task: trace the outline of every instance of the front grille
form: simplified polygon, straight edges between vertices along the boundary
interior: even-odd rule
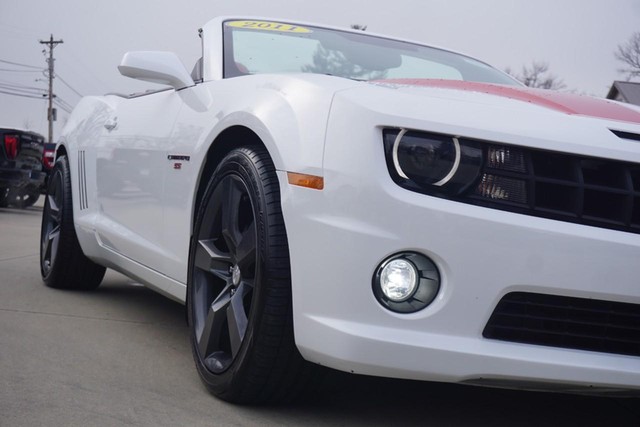
[[[640,164],[629,162],[499,143],[468,138],[403,129],[386,129],[383,133],[384,144],[388,170],[395,183],[408,190],[469,204],[539,217],[640,234]],[[612,131],[621,138],[640,137],[627,132]],[[455,161],[451,160],[452,152],[456,153]]]
[[[503,210],[507,210],[529,215],[636,233],[640,233],[640,165],[627,162],[501,145],[489,145],[484,148],[486,159],[479,183],[467,193],[458,196],[460,201]],[[501,162],[490,161],[497,155]]]
[[[483,332],[484,338],[523,343],[627,355],[640,356],[640,305],[636,304],[532,293],[516,292],[505,295],[495,309]]]

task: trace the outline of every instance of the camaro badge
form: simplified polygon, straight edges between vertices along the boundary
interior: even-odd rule
[[[190,156],[184,155],[168,155],[168,160],[185,161],[190,161]]]
[[[181,170],[182,166],[181,160],[182,161],[190,161],[190,156],[184,155],[170,155],[172,154],[168,155],[168,160],[172,161],[176,161],[173,165],[173,169],[176,170]]]

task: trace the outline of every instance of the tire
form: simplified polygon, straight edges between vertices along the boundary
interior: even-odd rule
[[[8,194],[9,190],[10,189],[4,188],[0,188],[0,208],[5,208],[9,206]]]
[[[309,377],[311,366],[303,360],[294,344],[289,253],[285,228],[280,205],[279,184],[272,161],[265,149],[254,147],[234,149],[222,160],[207,185],[197,218],[191,245],[187,291],[187,312],[194,360],[200,377],[211,393],[224,400],[235,403],[264,403],[290,400]]]
[[[66,156],[61,156],[56,162],[50,178],[44,205],[41,230],[40,260],[41,272],[44,283],[49,287],[61,289],[89,290],[97,288],[100,284],[105,273],[105,267],[96,264],[85,256],[78,241],[74,226],[72,196],[70,175],[68,161]]]
[[[28,190],[23,189],[16,191],[10,191],[9,196],[9,204],[18,208],[25,209],[32,206],[36,203],[40,196],[39,190]]]

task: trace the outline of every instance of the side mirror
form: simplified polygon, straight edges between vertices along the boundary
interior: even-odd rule
[[[136,52],[129,52],[125,54],[118,68],[120,72],[123,76],[129,77],[140,80],[172,86],[176,90],[195,85],[193,80],[182,63],[174,53],[170,52],[146,51],[138,51]]]

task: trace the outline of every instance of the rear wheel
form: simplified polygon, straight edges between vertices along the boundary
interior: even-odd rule
[[[9,203],[8,202],[8,197],[9,189],[5,188],[0,188],[0,208],[8,207]]]
[[[298,352],[293,339],[292,308],[289,257],[286,232],[280,206],[279,186],[274,167],[266,151],[260,148],[250,147],[233,150],[225,157],[208,183],[197,218],[191,248],[187,304],[193,354],[200,377],[212,393],[225,400],[238,403],[253,403],[286,400],[296,392],[309,368]]]
[[[93,262],[84,255],[78,241],[74,226],[71,184],[68,162],[66,156],[61,156],[57,160],[50,177],[44,205],[41,230],[40,261],[43,280],[48,287],[67,289],[94,289],[99,286],[105,273],[105,268]]]
[[[25,209],[34,205],[40,197],[40,193],[39,189],[31,189],[29,190],[25,189],[21,189],[16,191],[9,191],[9,203],[13,206],[23,209]]]

